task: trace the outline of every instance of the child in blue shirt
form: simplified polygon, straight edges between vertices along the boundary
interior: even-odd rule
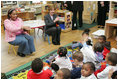
[[[81,76],[81,68],[83,64],[83,54],[81,52],[77,51],[78,52],[75,52],[72,56],[74,62],[73,65],[73,69],[71,71],[71,79],[74,79],[82,77]]]

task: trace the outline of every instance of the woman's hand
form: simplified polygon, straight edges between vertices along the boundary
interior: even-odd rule
[[[56,17],[54,21],[55,22],[59,21],[59,17]]]
[[[22,29],[25,30],[31,30],[31,27],[27,26],[23,26]]]

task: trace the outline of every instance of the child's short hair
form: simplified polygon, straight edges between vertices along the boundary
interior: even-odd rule
[[[104,49],[104,47],[102,43],[98,42],[94,45],[94,52],[102,52]]]
[[[71,73],[69,69],[67,68],[63,68],[59,69],[63,72],[63,79],[70,79],[71,75]]]
[[[98,37],[101,38],[102,38],[102,40],[106,41],[106,36],[105,35],[102,35]]]
[[[89,38],[86,42],[86,44],[92,46],[92,42]]]
[[[89,35],[90,29],[85,29],[83,33],[82,34],[82,35],[86,34]]]
[[[56,73],[59,69],[59,66],[57,64],[53,63],[52,62],[51,67]]]
[[[117,63],[117,53],[111,52],[107,54],[108,56],[108,60],[113,63],[111,64],[115,66]]]
[[[113,79],[117,79],[117,71],[114,71],[111,77]]]
[[[58,49],[58,53],[60,57],[66,57],[67,53],[67,49],[65,47],[61,47]]]
[[[83,60],[83,56],[82,52],[78,51],[76,52],[72,55],[73,60],[74,59],[76,59],[80,62],[84,61]]]
[[[90,62],[85,62],[87,63],[83,63],[89,65],[91,69],[91,70],[95,71],[96,68],[95,67],[94,63]]]
[[[35,58],[32,62],[31,67],[33,71],[33,72],[37,73],[41,71],[43,68],[43,63],[41,59],[39,58]]]

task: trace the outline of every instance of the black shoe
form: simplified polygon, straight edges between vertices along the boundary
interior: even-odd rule
[[[18,52],[17,54],[21,57],[25,57],[25,54],[21,53]]]
[[[72,28],[72,30],[77,30],[77,28]]]
[[[103,25],[101,28],[105,29],[104,28]]]
[[[57,45],[60,45],[60,43],[57,43]]]
[[[57,43],[53,43],[55,45],[59,45]]]
[[[100,28],[100,26],[97,27]]]
[[[57,43],[55,42],[51,42],[55,45],[57,45]]]

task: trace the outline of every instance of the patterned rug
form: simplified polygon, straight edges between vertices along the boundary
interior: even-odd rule
[[[28,70],[32,69],[31,68],[31,65],[32,61],[29,62],[21,66],[6,73],[5,74],[8,80],[9,79],[27,79],[27,74]],[[43,61],[44,62],[46,62],[46,59],[47,59],[54,54],[57,54],[57,49],[45,55],[40,57]],[[71,61],[72,62],[73,62],[72,60],[72,56],[71,58],[72,54],[71,55],[72,51],[73,50],[67,49],[68,51],[68,55]],[[69,46],[72,44],[70,43],[64,46],[65,47]],[[46,63],[44,64],[47,65]]]

